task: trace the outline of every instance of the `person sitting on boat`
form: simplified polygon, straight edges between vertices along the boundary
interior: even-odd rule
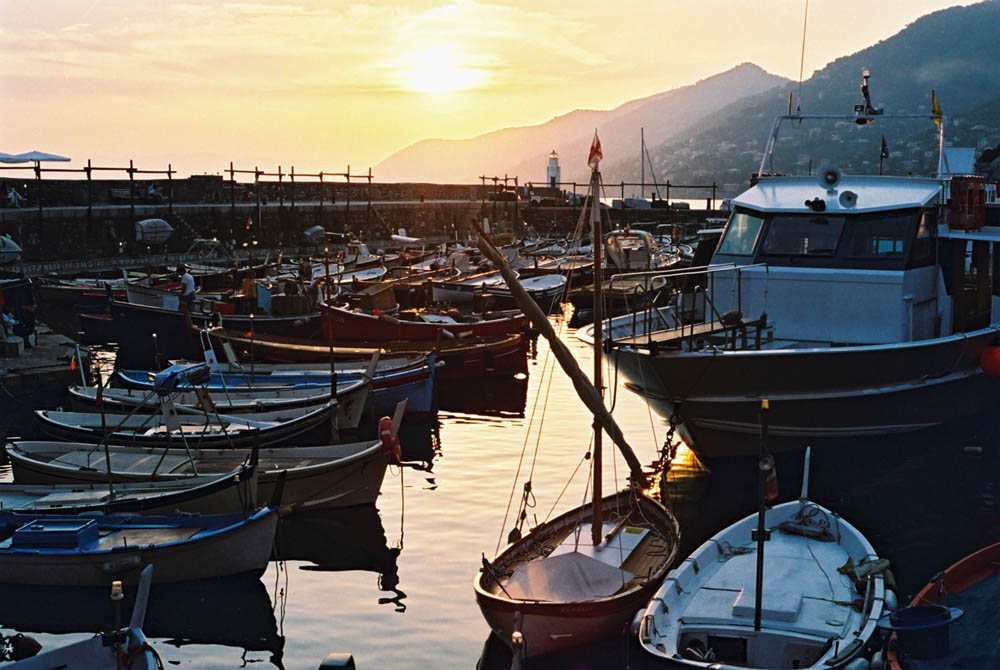
[[[180,277],[181,286],[180,291],[180,303],[186,306],[190,312],[195,296],[195,286],[193,276],[187,270],[184,264],[179,263],[177,267],[177,272]]]

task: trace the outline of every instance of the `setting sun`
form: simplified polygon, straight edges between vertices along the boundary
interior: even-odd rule
[[[423,49],[401,60],[399,78],[404,89],[415,92],[432,92],[436,93],[457,91],[475,88],[482,84],[484,77],[484,71],[466,64],[467,59],[452,48],[438,46]]]

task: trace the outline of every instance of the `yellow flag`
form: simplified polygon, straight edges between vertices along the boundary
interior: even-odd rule
[[[940,126],[942,122],[942,112],[940,104],[937,98],[934,90],[932,89],[931,111],[932,115],[938,117],[934,119],[934,123]]]

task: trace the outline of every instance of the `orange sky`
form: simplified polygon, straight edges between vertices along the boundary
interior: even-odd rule
[[[297,172],[342,171],[363,172],[397,150],[425,137],[465,138],[503,127],[540,123],[576,108],[612,108],[625,101],[694,82],[748,60],[788,78],[798,79],[805,0],[687,0],[636,0],[557,2],[510,0],[440,0],[382,1],[300,0],[229,2],[102,0],[0,0],[0,152],[15,153],[35,149],[71,156],[74,163],[125,164],[133,157],[138,167],[159,168],[170,162],[183,174],[222,171],[232,159],[239,168],[294,166]],[[804,76],[832,61],[890,36],[923,14],[960,3],[940,0],[811,0]]]

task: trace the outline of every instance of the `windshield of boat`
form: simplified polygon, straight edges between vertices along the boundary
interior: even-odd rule
[[[739,256],[749,256],[753,254],[759,232],[764,221],[763,217],[744,211],[740,211],[733,214],[726,228],[725,238],[721,241],[717,253],[721,254]]]
[[[767,234],[764,239],[761,250],[762,255],[814,255],[833,256],[836,252],[844,225],[845,216],[809,215],[775,215],[772,219]]]
[[[933,208],[908,208],[910,209],[843,215],[820,213],[776,213],[767,215],[739,210],[732,215],[713,262],[747,262],[747,257],[774,266],[785,265],[896,270],[925,266],[934,262],[936,219]]]

